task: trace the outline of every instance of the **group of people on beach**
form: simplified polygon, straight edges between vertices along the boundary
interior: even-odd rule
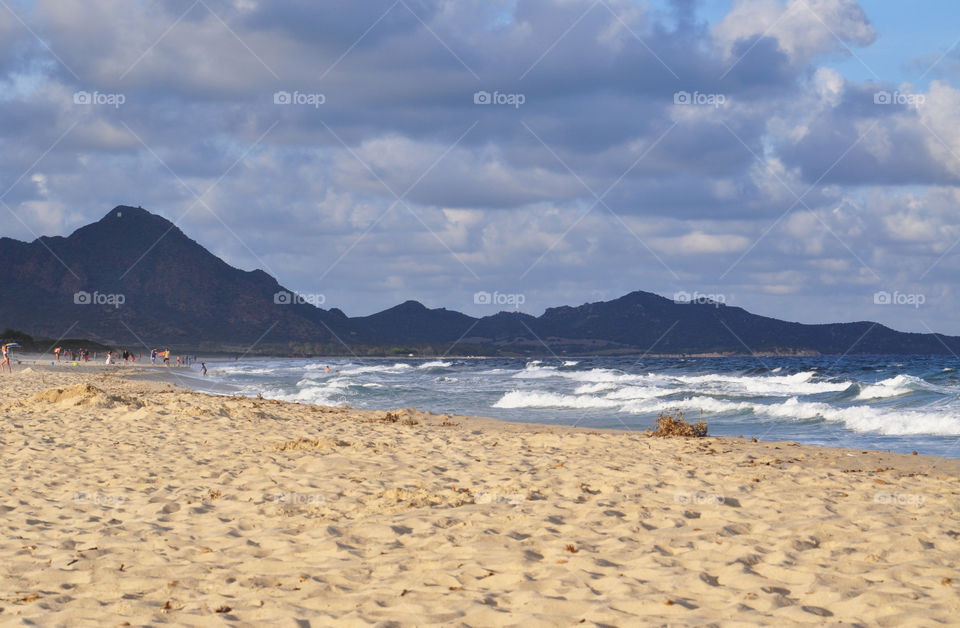
[[[138,356],[124,348],[115,352],[111,350],[107,351],[106,355],[105,364],[110,365],[114,363],[114,359],[121,360],[124,365],[129,364],[133,366]]]
[[[159,358],[165,366],[170,366],[171,362],[171,353],[170,349],[166,349],[160,352],[157,348],[153,348],[150,354],[151,364],[155,364]],[[175,359],[177,367],[185,366],[189,366],[197,360],[197,356],[184,356],[176,355]]]
[[[150,355],[151,363],[155,365],[160,358],[165,366],[170,366],[171,354],[170,348],[160,351],[156,348],[153,348]],[[197,361],[197,356],[183,356],[177,355],[175,358],[177,367],[185,366],[189,367]],[[201,371],[204,376],[208,375],[205,363],[201,362]]]
[[[90,351],[85,348],[73,349],[57,346],[53,351],[57,361],[60,362],[62,358],[68,361],[81,361],[85,362],[89,361],[91,355]],[[94,351],[93,358],[96,359],[97,354]]]
[[[89,362],[91,355],[95,360],[98,354],[85,348],[66,348],[58,345],[52,350],[58,364],[62,361],[77,363],[82,362]],[[134,365],[138,357],[142,358],[142,353],[138,354],[125,348],[118,350],[108,350],[105,354],[105,365],[112,365],[121,361],[125,365]],[[20,347],[20,343],[11,342],[0,345],[0,352],[3,356],[0,360],[0,372],[12,371],[9,354],[11,348]],[[153,348],[150,355],[152,365],[156,365],[158,359],[161,359],[164,365],[169,367],[171,363],[171,349],[160,350]],[[175,358],[177,367],[185,366],[189,367],[196,362],[198,356],[183,356],[177,355]],[[206,363],[200,362],[202,375],[207,376]]]

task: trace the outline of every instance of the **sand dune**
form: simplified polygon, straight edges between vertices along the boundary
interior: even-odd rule
[[[204,395],[122,374],[35,369],[0,378],[6,402],[0,408],[0,625],[184,624],[195,625],[468,625],[472,626],[842,624],[894,626],[956,623],[960,613],[960,465],[959,461],[729,439],[656,439],[643,434],[515,424],[413,411],[373,412]]]

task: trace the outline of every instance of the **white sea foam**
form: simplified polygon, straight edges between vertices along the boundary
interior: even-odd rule
[[[278,369],[275,367],[261,367],[241,366],[223,365],[221,364],[216,367],[217,372],[227,376],[234,375],[273,375],[277,373]]]
[[[246,394],[255,395],[262,390],[266,398],[326,405],[348,404],[359,407],[384,405],[380,388],[406,403],[435,403],[437,399],[461,398],[463,407],[473,414],[491,391],[496,391],[494,409],[530,409],[519,414],[531,421],[575,417],[586,422],[609,421],[619,413],[625,423],[646,427],[650,415],[680,409],[691,420],[714,418],[713,426],[759,423],[771,426],[773,436],[782,428],[793,434],[798,430],[838,434],[838,444],[857,441],[851,433],[897,436],[931,435],[960,436],[960,388],[950,375],[938,375],[932,383],[894,368],[870,370],[869,378],[887,377],[869,384],[853,371],[845,378],[824,379],[813,367],[791,374],[786,366],[759,374],[731,372],[711,373],[700,367],[629,373],[614,367],[619,363],[611,361],[608,368],[582,368],[572,360],[532,360],[520,367],[485,368],[488,363],[477,363],[474,369],[457,361],[458,367],[470,375],[446,376],[454,361],[439,359],[412,364],[364,359],[329,363],[342,373],[325,373],[325,363],[299,360],[258,360],[210,364],[211,373],[221,374]],[[848,395],[831,394],[850,390]]]
[[[422,364],[417,367],[419,369],[442,368],[450,367],[453,363],[438,360],[439,361],[430,361]]]
[[[863,405],[839,408],[818,402],[802,402],[794,397],[782,403],[764,407],[762,411],[766,414],[779,418],[799,420],[820,418],[830,422],[841,423],[852,431],[878,433],[884,435],[917,435],[924,434],[947,435],[960,435],[960,414],[955,407],[946,406],[933,410],[923,411],[879,408]]]
[[[320,386],[306,387],[292,393],[279,390],[267,390],[262,393],[265,398],[283,401],[304,403],[318,405],[334,406],[346,404],[346,400],[342,390]]]
[[[813,381],[817,374],[812,370],[784,376],[758,376],[712,375],[678,376],[676,379],[692,389],[732,395],[749,396],[782,396],[805,395],[844,391],[850,386],[850,382],[835,382]]]
[[[687,412],[700,410],[709,413],[743,412],[752,410],[756,405],[748,402],[734,402],[701,396],[697,396],[676,400],[663,400],[652,402],[640,400],[631,401],[621,406],[621,411],[636,414],[657,413],[675,410],[682,410]]]
[[[641,399],[635,398],[618,399],[588,395],[568,395],[542,391],[523,391],[515,390],[505,394],[492,406],[496,408],[539,408],[616,409],[621,412],[638,413],[658,412],[675,409],[701,409],[707,412],[730,412],[751,410],[755,404],[744,402],[732,402],[701,396],[677,400],[648,401],[649,397]]]
[[[656,373],[633,375],[611,369],[593,369],[582,371],[561,371],[551,366],[532,366],[528,364],[525,369],[514,374],[516,379],[534,379],[561,378],[583,383],[614,383],[623,385],[662,386],[670,385],[674,392],[684,390],[700,392],[709,392],[737,396],[782,396],[805,395],[844,391],[850,386],[850,382],[835,382],[813,381],[817,374],[813,370],[788,375],[748,376],[720,374],[696,375],[671,375]]]
[[[364,365],[351,368],[344,368],[341,372],[345,375],[358,375],[370,373],[400,374],[413,368],[410,364],[398,363],[392,365],[384,365],[380,364],[370,365]]]
[[[872,399],[889,398],[907,394],[917,391],[927,391],[945,394],[955,394],[954,390],[929,383],[922,379],[911,375],[898,375],[864,387],[856,398],[865,400]]]
[[[540,379],[556,377],[581,382],[624,382],[635,381],[644,376],[628,375],[620,371],[609,369],[593,369],[582,371],[561,371],[555,366],[532,366],[528,365],[525,369],[514,374],[513,377],[519,379]]]
[[[560,408],[615,408],[621,406],[619,402],[598,397],[582,395],[567,395],[538,391],[521,391],[516,390],[504,394],[492,407],[497,408],[545,408],[549,407]]]
[[[897,376],[880,381],[874,384],[865,386],[858,395],[856,399],[874,399],[895,397],[912,392],[917,388],[916,384],[923,380],[907,375],[897,375]]]
[[[662,412],[677,409],[689,412],[697,410],[712,414],[727,412],[743,413],[748,411],[754,415],[790,421],[822,420],[841,424],[855,432],[896,436],[929,434],[934,435],[960,435],[960,410],[950,406],[923,411],[913,410],[891,410],[864,405],[840,408],[821,402],[802,402],[795,396],[781,403],[769,404],[724,401],[710,397],[699,396],[677,400],[646,402],[641,400],[629,402],[622,407],[621,411],[641,414]]]
[[[622,400],[650,399],[663,396],[675,394],[677,390],[668,388],[652,386],[625,386],[608,393],[605,397],[609,399]]]
[[[574,394],[580,395],[583,394],[591,394],[613,390],[617,390],[618,386],[615,382],[597,382],[599,383],[585,384],[579,386],[574,389]]]

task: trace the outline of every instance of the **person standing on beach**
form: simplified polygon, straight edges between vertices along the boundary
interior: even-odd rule
[[[59,362],[60,361],[61,347],[57,347],[54,349],[54,353],[56,357],[57,362]]]
[[[2,373],[4,366],[8,369],[12,375],[12,365],[11,367],[8,351],[8,345],[4,344],[2,347],[2,360],[0,360],[0,373]]]
[[[205,365],[205,363],[201,362],[201,368],[202,374],[203,376],[207,376],[207,369]]]

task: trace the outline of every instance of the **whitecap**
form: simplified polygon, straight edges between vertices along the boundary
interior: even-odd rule
[[[516,390],[504,394],[492,407],[497,408],[545,408],[549,407],[566,408],[613,408],[621,406],[619,402],[591,396],[566,395],[540,391],[520,391]]]

